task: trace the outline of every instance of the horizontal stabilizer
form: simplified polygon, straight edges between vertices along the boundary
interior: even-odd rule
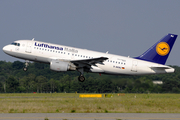
[[[171,69],[171,67],[165,66],[164,67],[162,66],[158,67],[149,67],[152,69]]]

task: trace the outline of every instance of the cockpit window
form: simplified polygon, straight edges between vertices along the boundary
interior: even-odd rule
[[[20,43],[13,42],[12,44],[11,42],[11,45],[20,46]]]

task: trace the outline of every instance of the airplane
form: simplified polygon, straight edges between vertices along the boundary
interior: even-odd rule
[[[110,54],[107,52],[105,53],[83,49],[78,48],[55,44],[32,40],[17,40],[10,44],[3,47],[3,51],[7,54],[11,56],[25,60],[25,66],[22,70],[27,71],[29,61],[33,61],[38,62],[50,64],[50,68],[51,70],[60,72],[65,71],[78,71],[80,74],[78,80],[82,83],[85,79],[84,75],[83,77],[84,72],[89,72],[102,74],[117,75],[146,75],[153,74],[172,73],[175,71],[174,68],[165,65],[167,59],[171,51],[175,41],[178,35],[172,34],[168,34],[156,43],[145,52],[139,56],[133,58]]]

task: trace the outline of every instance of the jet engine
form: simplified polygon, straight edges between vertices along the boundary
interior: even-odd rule
[[[72,70],[76,70],[76,66],[73,64],[69,62],[63,61],[51,61],[50,65],[50,69],[56,71],[65,71]]]

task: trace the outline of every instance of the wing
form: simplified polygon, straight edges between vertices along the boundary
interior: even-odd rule
[[[90,68],[92,66],[96,66],[97,63],[102,64],[103,64],[103,62],[109,58],[106,57],[98,57],[100,58],[96,58],[81,60],[79,60],[69,61],[75,64],[78,68],[85,67]]]

